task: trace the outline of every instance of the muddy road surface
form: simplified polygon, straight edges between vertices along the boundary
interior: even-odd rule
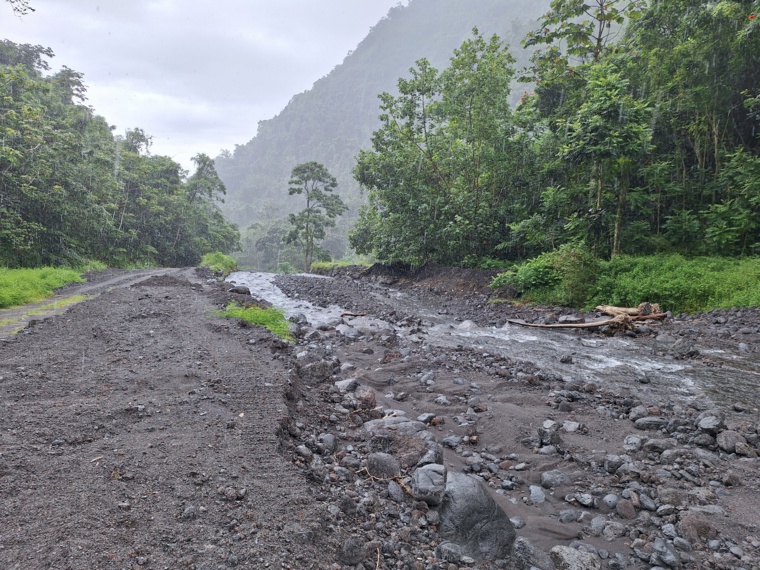
[[[95,276],[89,284],[66,288],[66,296],[88,286],[92,297],[51,318],[35,316],[33,324],[0,343],[0,568],[196,568],[281,568],[459,570],[467,568],[760,568],[757,380],[760,316],[757,310],[733,310],[642,324],[637,331],[611,337],[596,331],[552,331],[520,328],[506,323],[509,318],[543,323],[584,317],[553,308],[527,308],[492,302],[483,275],[450,270],[412,276],[393,271],[347,271],[337,277],[232,275],[226,284],[193,269]],[[508,549],[489,549],[485,531],[472,543],[449,524],[446,497],[421,486],[419,474],[433,466],[454,481],[461,472],[476,480],[507,518]],[[291,344],[213,313],[231,300],[281,305],[292,319],[296,341]],[[485,528],[493,513],[470,512],[471,528]],[[250,294],[228,292],[232,285],[248,286]]]

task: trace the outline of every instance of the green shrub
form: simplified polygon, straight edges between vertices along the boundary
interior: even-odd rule
[[[219,273],[225,276],[229,275],[231,272],[236,271],[238,267],[235,259],[220,252],[214,252],[203,255],[200,264],[202,266],[207,266],[215,273]]]
[[[592,292],[598,269],[598,263],[588,249],[581,245],[566,244],[554,251],[545,253],[518,265],[507,271],[499,274],[492,280],[491,288],[510,286],[520,293],[525,300],[534,303],[578,306],[584,304]]]
[[[231,303],[222,311],[217,312],[218,315],[227,318],[238,318],[250,324],[265,328],[280,338],[285,340],[292,341],[293,339],[289,329],[289,325],[284,316],[283,311],[274,307],[266,308],[262,308],[254,306],[248,307],[243,307],[235,303]]]

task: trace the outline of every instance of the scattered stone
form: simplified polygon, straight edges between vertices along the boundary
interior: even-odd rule
[[[569,476],[560,470],[551,470],[553,471],[548,471],[541,474],[541,486],[547,489],[553,489],[565,485],[571,484],[572,482]]]
[[[446,488],[447,470],[443,465],[437,464],[429,464],[415,470],[412,479],[412,492],[415,499],[425,501],[428,505],[435,506],[440,505],[443,499]]]
[[[550,552],[550,557],[556,566],[557,570],[602,570],[601,561],[597,555],[562,545],[559,545],[552,548]]]
[[[400,465],[398,459],[392,455],[380,452],[370,454],[367,458],[367,472],[373,477],[380,479],[391,479],[400,475]]]
[[[477,560],[500,560],[509,559],[516,536],[514,527],[504,511],[496,503],[478,480],[465,474],[448,472],[445,497],[440,508],[441,522],[439,534],[462,547],[463,553]]]

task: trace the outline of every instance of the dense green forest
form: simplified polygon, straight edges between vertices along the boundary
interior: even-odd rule
[[[354,174],[369,192],[369,201],[350,237],[354,248],[385,261],[484,264],[484,260],[520,260],[565,246],[597,258],[670,252],[728,256],[760,254],[760,19],[760,1],[659,0],[651,3],[614,0],[555,0],[523,44],[537,49],[526,68],[516,65],[511,51],[501,40],[476,34],[458,49],[442,72],[423,59],[398,84],[398,93],[382,95],[382,125],[373,135],[372,149],[361,152]],[[506,103],[510,81],[516,78],[534,83],[514,108]]]
[[[349,207],[348,213],[338,219],[336,228],[329,231],[323,245],[337,258],[351,253],[347,245],[347,234],[366,198],[352,174],[356,156],[361,148],[370,148],[372,132],[381,126],[378,95],[385,91],[395,91],[398,78],[406,74],[418,58],[426,57],[435,65],[444,66],[454,49],[470,35],[475,25],[485,34],[498,33],[516,46],[513,51],[519,65],[528,65],[530,52],[519,47],[519,42],[535,25],[534,20],[548,7],[548,0],[411,0],[407,6],[397,6],[372,28],[369,34],[331,73],[317,81],[309,91],[294,96],[282,112],[272,119],[260,122],[256,136],[250,141],[216,158],[217,169],[228,190],[224,211],[231,220],[248,230],[243,234],[244,252],[238,258],[241,264],[267,270],[302,265],[302,257],[297,250],[284,244],[282,238],[289,230],[286,216],[300,210],[300,202],[288,196],[288,180],[293,166],[312,161],[322,163],[337,179],[337,192]],[[509,99],[513,103],[519,102],[519,93]]]
[[[239,246],[238,230],[223,218],[219,205],[225,188],[210,157],[200,154],[193,159],[197,170],[190,176],[170,157],[150,155],[151,138],[139,128],[115,136],[105,119],[85,105],[86,87],[81,74],[66,67],[47,75],[52,49],[1,40],[0,51],[0,267],[35,267],[45,265],[80,265],[94,259],[116,267],[155,264],[175,266],[196,264],[204,253],[216,250],[230,252]]]

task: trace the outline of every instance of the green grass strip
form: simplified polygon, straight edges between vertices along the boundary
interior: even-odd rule
[[[0,308],[13,307],[38,302],[52,295],[54,290],[68,283],[84,281],[77,270],[65,268],[56,268],[46,267],[33,269],[14,269],[0,268]]]
[[[253,325],[265,328],[280,338],[285,340],[292,341],[294,340],[290,332],[288,321],[285,319],[283,311],[274,307],[266,308],[266,309],[254,306],[246,308],[235,303],[231,303],[222,311],[217,312],[218,315],[227,318],[238,318]]]

